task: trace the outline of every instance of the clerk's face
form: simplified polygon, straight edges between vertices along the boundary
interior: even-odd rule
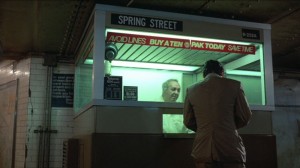
[[[170,81],[167,89],[165,92],[164,99],[165,102],[176,102],[177,98],[178,99],[180,91],[180,86],[178,82],[174,81]]]

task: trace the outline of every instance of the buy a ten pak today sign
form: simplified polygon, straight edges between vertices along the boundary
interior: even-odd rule
[[[165,47],[180,48],[196,50],[204,50],[208,51],[225,52],[233,53],[250,54],[255,54],[256,49],[254,45],[244,45],[238,44],[224,43],[216,42],[185,39],[173,38],[163,37],[151,36],[134,34],[120,33],[112,32],[108,32],[107,35],[106,41],[109,42],[123,43],[144,45],[157,46]]]

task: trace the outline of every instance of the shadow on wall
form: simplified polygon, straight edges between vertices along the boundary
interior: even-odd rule
[[[274,90],[275,106],[275,111],[272,113],[273,131],[276,136],[277,140],[277,148],[278,168],[299,168],[300,164],[299,155],[300,157],[300,115],[299,111],[300,107],[300,75],[298,72],[293,74],[275,74]]]

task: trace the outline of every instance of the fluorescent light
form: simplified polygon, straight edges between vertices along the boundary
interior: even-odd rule
[[[84,64],[93,64],[93,59],[86,59],[84,62]]]
[[[236,70],[225,70],[225,72],[226,74],[235,75],[251,76],[259,76],[259,77],[261,76],[261,72],[253,71]]]
[[[112,62],[112,66],[126,67],[139,68],[155,69],[168,70],[186,71],[194,71],[200,68],[198,67],[200,66],[189,66],[179,65],[167,64],[151,63],[139,62],[123,61],[119,61],[115,60],[113,61]]]
[[[112,61],[111,65],[117,67],[125,67],[138,68],[155,69],[168,70],[187,71],[194,71],[200,68],[199,66],[192,66],[176,65],[168,64],[150,63],[141,62],[123,61],[119,61],[115,60],[113,61]],[[261,76],[261,72],[253,71],[235,70],[225,70],[225,73],[230,75],[234,75],[253,76]],[[93,60],[91,59],[86,59],[84,62],[84,64],[93,64]]]
[[[119,61],[115,60],[113,61],[112,61],[111,65],[117,67],[124,67],[139,68],[154,69],[169,70],[186,71],[194,71],[200,68],[197,66],[191,66],[177,65],[167,64],[151,63],[139,62],[123,61]],[[86,59],[84,62],[84,64],[93,64],[93,60],[91,59]]]

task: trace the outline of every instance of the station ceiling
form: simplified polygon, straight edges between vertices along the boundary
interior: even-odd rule
[[[42,55],[49,56],[55,56],[59,62],[74,63],[74,56],[78,47],[81,36],[95,3],[106,4],[134,8],[148,9],[155,10],[187,14],[253,22],[272,24],[272,49],[273,67],[274,71],[281,71],[300,72],[300,0],[197,0],[98,0],[28,0],[24,1],[16,0],[2,0],[0,3],[0,61],[7,60],[16,60],[32,56],[38,56]]]

